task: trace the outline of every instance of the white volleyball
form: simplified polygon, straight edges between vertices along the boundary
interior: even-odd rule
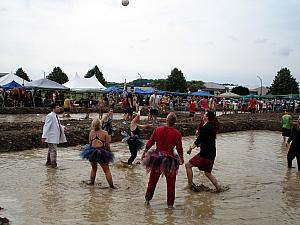
[[[122,0],[122,5],[124,6],[128,6],[129,2],[129,0]]]

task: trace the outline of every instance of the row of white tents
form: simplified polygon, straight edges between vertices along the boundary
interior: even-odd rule
[[[8,84],[12,82],[25,86],[26,88],[39,89],[44,89],[65,90],[78,91],[82,92],[89,91],[93,91],[97,92],[98,91],[104,90],[107,88],[101,84],[95,76],[88,78],[81,77],[76,73],[75,77],[74,78],[62,85],[58,83],[51,80],[45,78],[28,82],[12,73],[10,73],[0,78],[0,86],[3,86]]]

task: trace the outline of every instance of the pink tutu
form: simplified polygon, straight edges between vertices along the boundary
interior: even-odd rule
[[[163,175],[168,176],[176,176],[177,174],[180,163],[180,160],[178,155],[171,155],[163,152],[159,152],[156,151],[147,153],[145,159],[143,160],[143,164],[146,168],[147,172],[149,172],[152,170],[159,172]]]

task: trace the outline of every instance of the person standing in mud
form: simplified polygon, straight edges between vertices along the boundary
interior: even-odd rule
[[[150,117],[153,117],[154,123],[157,123],[157,117],[159,113],[160,98],[159,97],[157,94],[157,93],[156,89],[152,95],[151,95],[149,100],[150,112]]]
[[[90,161],[92,167],[90,174],[90,181],[86,184],[90,185],[94,185],[97,172],[97,164],[99,163],[102,168],[110,188],[114,188],[112,176],[110,170],[109,163],[114,161],[114,156],[110,149],[110,142],[108,132],[101,129],[101,122],[98,117],[92,121],[91,130],[89,134],[89,144],[85,146],[84,150],[80,154],[81,157]]]
[[[140,121],[140,112],[139,110],[137,114],[133,115],[133,118],[129,127],[130,130],[130,134],[127,140],[127,141],[131,155],[127,162],[128,165],[132,165],[132,164],[135,159],[137,155],[137,152],[143,147],[143,143],[140,138],[140,129],[148,128],[151,125],[141,125],[137,123]]]
[[[172,112],[168,114],[166,121],[167,125],[156,128],[153,132],[145,147],[142,157],[143,163],[150,175],[148,183],[148,187],[145,196],[145,204],[149,205],[150,201],[153,197],[156,186],[160,176],[162,174],[166,177],[167,185],[167,202],[168,208],[172,209],[175,199],[175,186],[177,173],[179,166],[184,163],[182,143],[182,138],[181,134],[178,130],[173,127],[176,122],[176,114]],[[148,151],[156,142],[156,150],[148,152]],[[174,153],[174,146],[176,148],[178,155]]]
[[[288,140],[288,143],[291,143],[288,154],[287,153],[288,168],[292,168],[292,162],[295,157],[297,158],[298,171],[300,171],[300,115],[297,121],[297,123],[293,128],[290,136]]]
[[[102,130],[107,131],[109,136],[110,141],[111,143],[111,137],[113,133],[112,121],[113,119],[113,108],[110,108],[108,113],[102,116],[101,122]]]
[[[44,127],[43,125],[42,143],[47,142],[48,144],[48,150],[46,166],[49,166],[54,168],[57,167],[57,144],[67,142],[64,132],[65,127],[61,125],[60,121],[57,114],[58,113],[60,112],[60,108],[58,104],[56,103],[52,103],[50,107],[51,111],[46,117]]]
[[[287,145],[288,145],[287,140],[287,138],[289,138],[291,134],[291,130],[292,126],[291,124],[292,118],[291,114],[290,116],[287,110],[286,111],[285,109],[284,114],[282,117],[282,130],[283,142]]]
[[[63,116],[68,117],[70,117],[71,101],[69,97],[68,95],[64,101],[64,105],[63,103],[64,107],[64,112]]]
[[[216,187],[216,191],[219,192],[223,191],[226,189],[219,184],[217,180],[211,173],[216,155],[216,132],[213,126],[213,122],[215,118],[214,112],[208,111],[203,118],[203,125],[200,130],[197,138],[193,144],[192,144],[187,152],[189,154],[191,154],[192,150],[196,147],[200,146],[201,149],[199,153],[191,159],[185,164],[188,181],[188,185],[193,191],[197,191],[197,186],[193,182],[193,174],[192,167],[198,167],[198,169],[204,171],[206,176],[212,183]]]
[[[101,119],[105,110],[105,102],[102,96],[100,96],[98,102],[99,117],[99,119]]]

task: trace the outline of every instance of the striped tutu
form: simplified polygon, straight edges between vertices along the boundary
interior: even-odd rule
[[[172,155],[162,152],[158,152],[155,151],[147,153],[143,161],[143,163],[148,173],[152,170],[159,172],[163,175],[168,176],[176,176],[179,168],[180,162],[179,156],[177,155]]]

